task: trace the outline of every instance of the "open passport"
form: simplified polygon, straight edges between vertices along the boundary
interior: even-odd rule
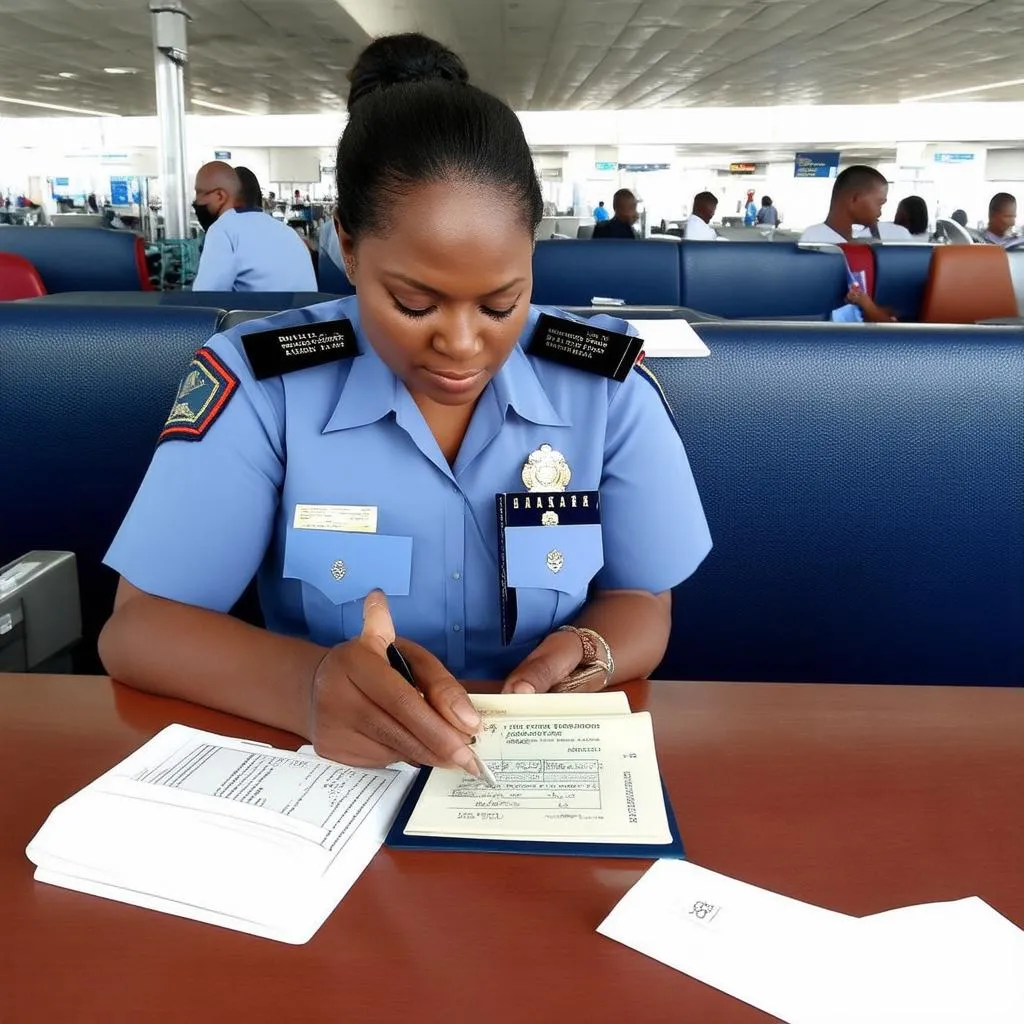
[[[681,843],[661,788],[649,715],[630,714],[625,694],[613,692],[593,695],[473,696],[486,724],[474,748],[493,770],[499,786],[493,790],[458,771],[418,770],[402,764],[380,769],[353,768],[317,756],[308,748],[294,752],[172,724],[130,756],[56,807],[26,849],[37,881],[295,944],[308,942],[376,854],[391,828],[390,846],[653,857],[682,856]]]

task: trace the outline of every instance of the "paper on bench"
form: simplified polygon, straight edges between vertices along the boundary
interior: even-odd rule
[[[626,322],[633,326],[644,341],[644,352],[647,357],[706,357],[712,353],[687,320],[674,319],[647,319],[627,320]]]
[[[367,770],[350,768],[322,759],[176,726],[168,727],[120,764],[55,809],[25,851],[37,867],[38,880],[290,942],[305,942],[311,937],[375,854],[415,773],[410,770]]]

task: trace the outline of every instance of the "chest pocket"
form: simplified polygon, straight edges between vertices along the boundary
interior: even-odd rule
[[[506,529],[505,538],[508,586],[515,588],[518,612],[513,644],[538,642],[556,626],[564,623],[576,613],[586,600],[589,585],[604,563],[602,531],[600,525],[567,525],[551,527],[515,527]]]
[[[362,600],[371,590],[380,589],[390,597],[409,595],[411,581],[412,537],[332,531],[291,529],[286,540],[283,576],[301,581],[303,608],[311,639],[319,644],[330,645],[358,636],[362,627]]]

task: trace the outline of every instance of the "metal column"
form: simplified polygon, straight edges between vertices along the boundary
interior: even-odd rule
[[[187,41],[187,23],[192,19],[178,0],[150,0],[154,48],[157,107],[160,136],[162,212],[164,219],[165,239],[182,239],[188,235],[192,187],[187,178],[183,69],[188,60]]]

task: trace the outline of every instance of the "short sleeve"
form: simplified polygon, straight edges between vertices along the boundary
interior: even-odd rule
[[[280,410],[276,409],[267,387],[254,381],[243,355],[223,337],[215,337],[203,352],[209,352],[231,386],[228,400],[204,426],[181,439],[166,427],[141,486],[104,561],[137,588],[156,596],[218,611],[229,611],[255,575],[272,537],[284,469]],[[169,425],[190,385],[191,369],[186,369]]]
[[[669,589],[691,576],[711,549],[711,538],[685,449],[656,383],[641,370],[634,370],[614,393],[609,404],[601,498],[605,564],[595,581],[601,589],[638,589],[658,593]]]
[[[221,219],[212,225],[206,235],[198,270],[191,289],[196,292],[208,292],[233,291],[236,274],[234,249],[226,226]]]

